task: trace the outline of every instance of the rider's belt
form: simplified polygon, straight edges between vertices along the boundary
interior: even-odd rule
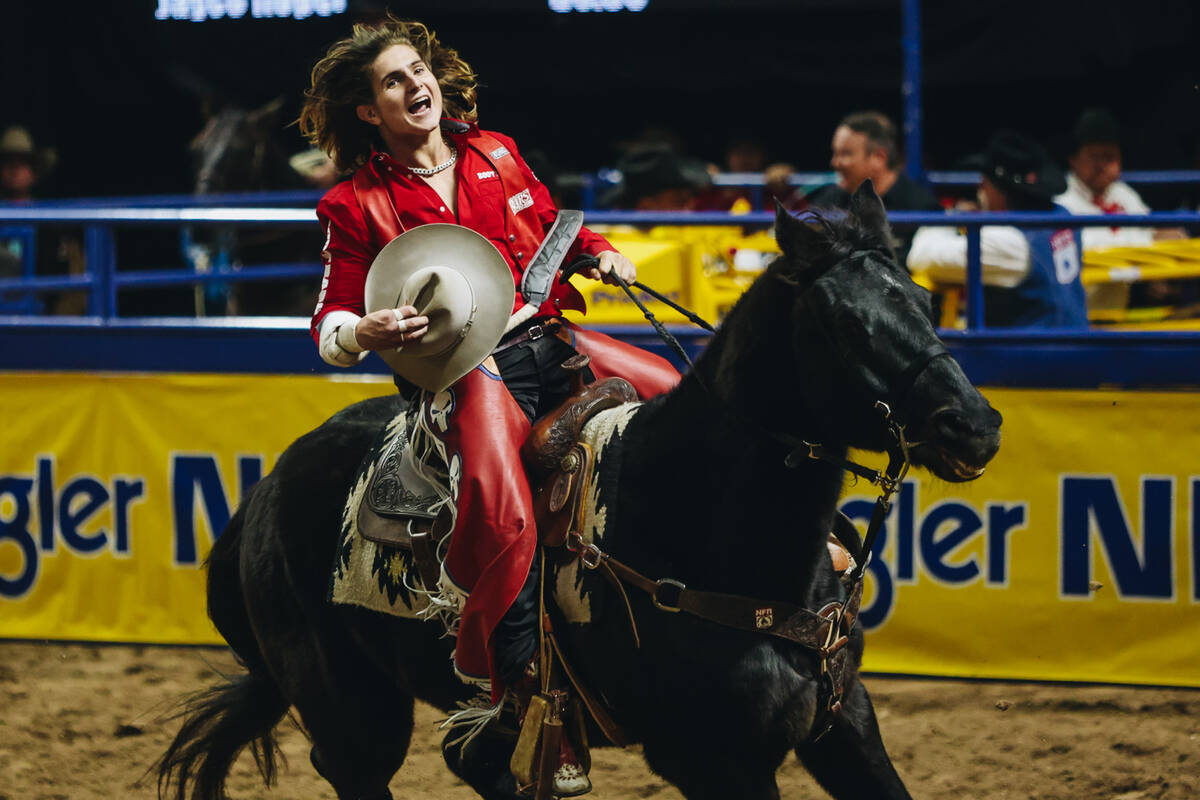
[[[555,317],[536,320],[533,324],[514,329],[501,338],[500,342],[492,351],[493,355],[525,342],[538,340],[548,335],[554,335],[561,325],[561,321]]]

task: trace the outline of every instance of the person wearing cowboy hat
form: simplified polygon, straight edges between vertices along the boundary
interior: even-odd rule
[[[1007,226],[984,226],[981,230],[981,252],[984,289],[984,324],[1001,327],[1087,327],[1087,308],[1081,278],[1081,247],[1078,229],[1022,228]],[[1065,211],[1053,201],[1066,187],[1066,179],[1039,144],[1014,131],[1000,131],[991,138],[984,152],[970,161],[982,173],[977,195],[982,211]],[[916,231],[906,263],[911,271],[945,283],[964,283],[966,270],[966,236],[955,228],[928,227]]]
[[[440,583],[463,596],[453,666],[463,680],[491,684],[491,701],[497,708],[508,688],[524,686],[537,639],[535,550],[537,542],[531,493],[518,452],[534,419],[555,407],[568,395],[569,379],[560,364],[576,352],[587,354],[595,377],[625,376],[644,399],[668,390],[678,382],[678,373],[665,359],[563,321],[560,309],[584,310],[583,297],[568,283],[554,282],[546,300],[535,307],[514,290],[558,213],[547,190],[525,163],[511,138],[476,125],[476,75],[469,65],[423,24],[389,17],[379,23],[357,25],[316,64],[298,124],[311,143],[329,155],[340,173],[353,174],[326,193],[316,211],[325,234],[325,274],[310,329],[322,358],[333,365],[354,366],[370,351],[379,352],[398,375],[398,384],[435,419],[450,462],[463,466],[454,492],[456,516]],[[565,257],[596,256],[593,279],[614,272],[629,282],[635,279],[636,267],[601,236],[583,228]],[[553,790],[561,797],[590,790],[586,777],[564,752]]]
[[[33,190],[38,181],[52,170],[55,160],[54,150],[47,148],[35,148],[33,139],[28,130],[20,126],[9,126],[0,136],[0,201],[23,202],[33,199]]]
[[[634,146],[617,161],[616,168],[622,180],[599,198],[600,206],[624,209],[646,211],[686,210],[691,208],[697,194],[711,187],[711,177],[701,162],[683,157],[666,144],[652,143]]]

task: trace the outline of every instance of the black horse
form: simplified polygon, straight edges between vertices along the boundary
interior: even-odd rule
[[[195,195],[317,190],[289,165],[289,142],[282,136],[285,125],[281,118],[285,103],[282,96],[251,110],[229,103],[207,117],[204,128],[190,141]],[[185,255],[192,262],[202,261],[212,268],[235,265],[248,272],[258,265],[301,264],[317,267],[324,237],[316,231],[249,229],[218,226],[186,230]],[[315,282],[310,279],[264,281],[247,280],[228,286],[212,283],[203,297],[197,296],[197,310],[209,314],[288,315],[308,316],[316,303]],[[303,145],[298,137],[293,137],[292,148]]]
[[[604,540],[606,551],[648,576],[675,579],[692,588],[784,601],[814,609],[845,596],[825,547],[846,473],[838,465],[806,458],[788,467],[785,440],[820,442],[834,456],[850,449],[887,450],[891,436],[875,405],[885,399],[906,424],[913,463],[950,482],[974,478],[998,449],[1000,418],[949,357],[940,357],[928,293],[914,285],[892,258],[883,206],[869,185],[854,196],[848,216],[840,222],[778,215],[776,235],[783,253],[741,299],[677,390],[642,405],[623,432],[624,451]],[[293,704],[313,742],[312,762],[342,798],[382,798],[410,743],[414,697],[447,709],[470,692],[449,674],[451,644],[433,626],[324,602],[342,509],[354,472],[380,426],[400,409],[399,399],[379,398],[351,406],[293,444],[247,498],[215,546],[209,561],[209,614],[248,670],[198,701],[159,766],[160,789],[175,785],[178,799],[192,783],[198,798],[218,798],[231,762],[244,745],[253,745],[268,782],[272,774],[272,729]],[[883,748],[870,699],[857,674],[863,640],[856,626],[842,712],[827,734],[814,741],[819,691],[814,653],[792,643],[656,609],[647,594],[629,590],[641,646],[634,645],[624,601],[615,590],[597,594],[592,624],[570,627],[562,636],[570,659],[626,732],[643,744],[647,764],[689,798],[777,798],[776,770],[792,750],[827,791],[839,798],[897,798],[909,796]],[[469,760],[456,747],[444,747],[448,764],[484,797],[510,797],[504,750],[481,735]]]

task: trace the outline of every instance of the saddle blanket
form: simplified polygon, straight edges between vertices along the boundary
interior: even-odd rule
[[[340,541],[331,577],[329,599],[334,603],[354,605],[400,617],[413,618],[439,617],[452,634],[456,629],[456,608],[450,592],[423,589],[410,550],[375,543],[363,537],[357,528],[358,512],[377,469],[396,469],[394,462],[381,467],[380,454],[388,454],[387,463],[399,458],[424,461],[429,473],[442,479],[444,497],[452,503],[461,474],[446,461],[446,452],[428,444],[439,440],[422,429],[422,422],[448,412],[438,404],[452,405],[453,399],[434,396],[428,413],[422,413],[422,403],[394,418],[386,425],[362,461],[344,508]],[[623,431],[641,404],[633,403],[600,412],[584,426],[581,438],[595,453],[592,472],[585,479],[581,516],[584,542],[604,546],[606,521],[615,513]],[[604,579],[582,567],[576,558],[567,563],[554,565],[546,576],[556,602],[570,623],[589,623]],[[439,549],[439,559],[444,558],[448,542]]]
[[[599,413],[586,423],[579,439],[588,445],[594,454],[593,467],[583,486],[583,505],[579,518],[582,522],[580,531],[584,544],[593,544],[607,552],[606,531],[609,520],[615,518],[619,501],[618,480],[620,475],[624,432],[629,422],[640,408],[641,403],[628,403]],[[569,623],[584,624],[592,621],[600,606],[600,598],[607,585],[604,578],[598,571],[585,569],[577,557],[563,563],[548,558],[546,564],[554,565],[547,572],[547,583],[552,589],[553,600]]]
[[[401,412],[385,426],[361,462],[343,511],[341,534],[329,588],[329,598],[333,603],[355,605],[401,617],[414,618],[428,611],[432,601],[427,593],[420,589],[412,552],[408,549],[387,546],[365,539],[358,530],[358,513],[377,469],[395,469],[394,459],[412,457],[410,430],[415,427],[418,409]],[[389,453],[388,463],[380,464],[381,453]]]

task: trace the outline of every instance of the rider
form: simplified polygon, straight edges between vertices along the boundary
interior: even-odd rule
[[[425,25],[389,17],[376,25],[356,25],[350,37],[336,42],[315,66],[300,119],[301,130],[350,177],[329,190],[316,209],[326,236],[324,281],[312,320],[312,332],[323,360],[342,367],[357,364],[367,351],[402,347],[425,336],[430,321],[411,306],[364,313],[364,283],[376,253],[402,231],[427,223],[454,223],[473,229],[491,241],[508,262],[516,283],[558,213],[548,192],[524,162],[511,138],[476,126],[476,75],[457,52],[442,45]],[[490,680],[493,702],[499,702],[505,688],[521,682],[536,646],[536,575],[531,572],[536,545],[531,494],[517,452],[531,423],[566,397],[568,379],[559,365],[576,351],[589,355],[597,379],[618,374],[630,380],[643,399],[671,389],[680,376],[665,359],[563,321],[559,309],[585,310],[583,299],[571,285],[556,283],[548,299],[537,309],[524,304],[519,293],[513,311],[516,324],[489,359],[452,386],[453,404],[445,441],[465,466],[456,503],[458,514],[442,576],[465,594],[455,653],[455,669],[465,680]],[[584,228],[565,257],[569,260],[582,253],[598,257],[598,265],[588,273],[595,280],[614,272],[629,282],[635,279],[636,267],[604,238]]]

